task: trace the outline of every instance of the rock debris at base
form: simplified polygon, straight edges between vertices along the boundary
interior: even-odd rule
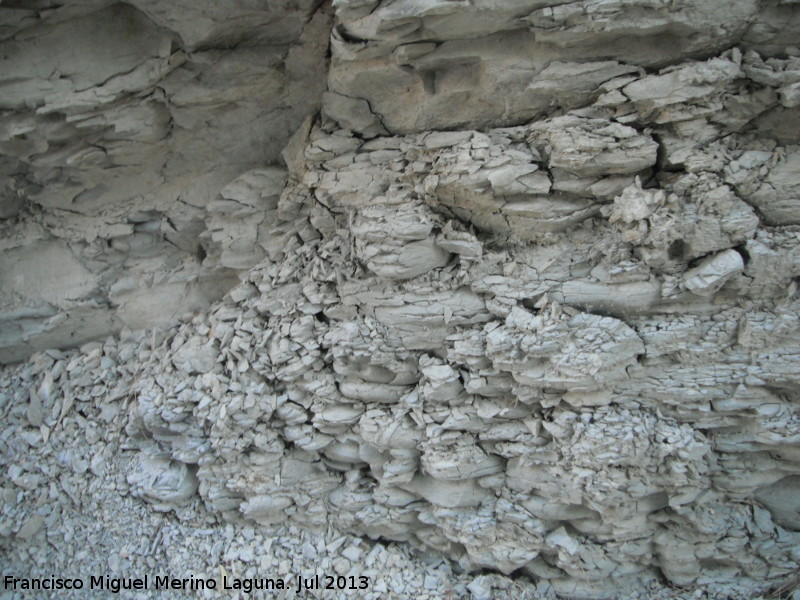
[[[225,522],[207,510],[198,495],[181,498],[175,496],[187,479],[185,468],[170,473],[168,459],[151,455],[144,462],[150,470],[148,481],[142,479],[139,444],[128,442],[130,387],[137,374],[130,368],[130,354],[146,355],[166,346],[163,335],[126,334],[122,338],[68,352],[47,351],[16,367],[0,372],[0,415],[5,426],[0,434],[1,497],[0,556],[4,575],[45,578],[54,575],[83,578],[88,587],[89,576],[138,577],[170,574],[174,578],[214,578],[221,587],[222,578],[284,578],[293,585],[296,577],[330,574],[370,577],[368,592],[307,592],[298,596],[294,587],[285,591],[242,593],[211,591],[169,591],[170,598],[334,598],[450,600],[454,598],[556,600],[551,584],[497,574],[466,573],[437,552],[418,551],[405,544],[378,542],[326,527],[314,530],[289,522],[270,526]],[[682,590],[653,581],[646,587],[615,596],[621,599],[676,599],[753,600],[752,586],[713,584]],[[158,512],[135,495],[137,485],[149,485],[149,500],[173,503],[170,512]],[[113,597],[134,600],[164,597],[165,591],[123,591]],[[58,598],[109,598],[106,591],[59,592]],[[49,597],[45,594],[5,591],[0,594],[4,600]],[[76,384],[62,386],[70,378]]]
[[[800,11],[796,2],[650,1],[509,2],[421,0],[273,3],[281,28],[247,15],[229,31],[210,4],[200,3],[185,24],[147,0],[135,5],[90,3],[37,16],[22,9],[4,44],[9,57],[31,52],[37,69],[30,77],[3,75],[3,167],[14,181],[2,204],[2,360],[28,359],[0,371],[1,545],[5,564],[36,577],[55,566],[112,573],[164,568],[181,578],[190,569],[245,575],[374,574],[372,597],[746,598],[794,575],[800,564],[800,91]],[[135,33],[96,73],[83,63],[102,38],[76,49],[68,74],[43,80],[49,61],[34,52],[38,41],[72,36],[111,14]],[[146,105],[155,138],[141,145],[124,121]],[[269,150],[248,155],[248,143],[269,132]],[[158,51],[138,64],[136,42]],[[228,117],[241,127],[216,137]]]

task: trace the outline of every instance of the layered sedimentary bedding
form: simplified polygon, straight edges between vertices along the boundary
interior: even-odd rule
[[[6,160],[20,201],[7,211],[2,266],[6,358],[81,336],[152,324],[208,302],[236,282],[223,299],[162,334],[125,336],[85,346],[82,353],[40,353],[24,388],[4,379],[7,413],[28,421],[31,437],[58,426],[72,410],[126,410],[127,433],[141,451],[139,465],[126,476],[131,490],[161,510],[178,509],[199,495],[210,510],[235,523],[275,524],[290,521],[436,549],[471,570],[488,569],[546,580],[564,597],[603,598],[661,576],[674,585],[773,581],[796,571],[800,558],[800,293],[800,85],[800,10],[794,2],[527,1],[523,2],[346,0],[329,7],[306,7],[278,44],[266,18],[190,26],[155,6],[100,8],[133,15],[118,22],[138,24],[131,41],[153,51],[155,39],[172,30],[189,50],[175,50],[174,40],[122,78],[83,83],[79,77],[10,76],[6,98]],[[122,153],[139,144],[154,166],[118,165],[106,145],[116,132],[143,136],[141,111],[159,106],[174,116],[155,140],[112,143]],[[100,16],[93,11],[29,27],[29,39],[72,35]],[[249,41],[226,52],[202,49],[234,35]],[[326,87],[315,74],[324,71],[329,34],[331,55]],[[26,42],[19,32],[4,43],[15,49]],[[248,140],[266,144],[262,154],[247,148]],[[261,93],[278,79],[281,94]],[[278,66],[264,74],[274,50]],[[231,72],[244,81],[231,90]]]
[[[275,162],[290,136],[310,113],[316,112],[325,83],[330,14],[314,0],[245,2],[232,6],[210,1],[161,2],[146,0],[125,3],[93,0],[76,2],[3,2],[0,9],[0,160],[3,184],[0,200],[0,282],[0,361],[14,361],[42,348],[71,346],[126,327],[138,328],[171,323],[183,312],[205,307],[238,281],[237,273],[256,264],[263,255],[256,241],[270,215],[260,207],[236,206],[223,189],[235,178],[252,168]],[[265,196],[279,194],[284,181],[274,177],[259,182]],[[233,240],[227,223],[235,217],[237,226]]]

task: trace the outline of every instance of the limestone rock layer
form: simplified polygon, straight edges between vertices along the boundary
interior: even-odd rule
[[[132,489],[162,510],[178,509],[198,493],[209,509],[231,520],[267,525],[290,519],[308,527],[328,525],[373,538],[405,541],[450,555],[465,568],[517,573],[550,582],[562,597],[599,598],[662,576],[674,586],[730,581],[766,582],[792,573],[800,563],[800,10],[791,2],[591,2],[334,1],[328,74],[320,114],[303,120],[281,155],[285,166],[269,165],[275,146],[197,201],[197,230],[174,228],[186,243],[205,230],[202,263],[191,276],[216,284],[230,271],[242,279],[222,300],[162,334],[124,336],[85,346],[82,353],[38,355],[47,367],[32,378],[40,413],[37,427],[55,425],[69,402],[124,397],[130,408],[127,431],[143,449],[139,468],[127,476]],[[100,278],[98,266],[116,251],[139,278],[147,268],[164,270],[165,257],[145,235],[182,248],[168,236],[157,204],[141,209],[128,229],[106,245],[101,231],[82,243],[46,220],[66,209],[60,228],[87,218],[79,209],[59,207],[41,174],[44,154],[16,154],[16,185],[37,186],[8,220],[2,291],[13,290],[6,321],[23,330],[61,317],[109,287],[109,317],[145,323],[154,291]],[[248,31],[253,38],[218,60],[245,61],[263,50],[260,21],[180,24],[158,7],[115,5],[143,28],[132,40],[171,31],[191,49],[178,69],[196,69],[157,87],[171,111],[217,84],[219,94],[237,93],[212,75],[217,61],[201,62],[203,46]],[[19,128],[23,117],[48,123],[57,131],[83,110],[85,77],[9,79],[12,92],[42,99],[35,110],[9,104],[5,118]],[[328,12],[310,6],[295,38],[280,40],[292,51],[311,53],[297,60],[310,69],[320,40],[303,38]],[[59,189],[111,176],[102,160],[95,170],[51,165]],[[93,116],[106,136],[111,110],[120,120],[151,102],[127,92]],[[39,36],[85,25],[97,11],[36,25]],[[222,126],[221,116],[191,112],[191,136]],[[158,145],[168,163],[182,160],[179,128]],[[129,206],[101,198],[121,188],[112,179],[90,205],[125,212]],[[264,79],[244,75],[249,67],[220,66],[218,78],[237,73],[258,90]],[[243,98],[261,109],[275,98]],[[33,268],[50,274],[43,280],[25,278]],[[158,287],[162,304],[179,292]],[[162,286],[186,284],[174,272]],[[71,378],[89,364],[96,375]]]
[[[236,193],[225,187],[250,169],[276,163],[281,150],[306,117],[317,110],[325,82],[331,13],[318,2],[180,2],[86,0],[66,3],[18,2],[0,4],[0,201],[0,362],[17,360],[40,348],[71,346],[126,327],[139,328],[173,323],[182,313],[208,306],[239,280],[238,275],[263,258],[264,230],[270,223],[270,204],[279,196],[285,174],[271,174],[259,182],[255,205],[236,206]]]

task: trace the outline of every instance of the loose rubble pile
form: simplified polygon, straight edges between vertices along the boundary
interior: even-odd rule
[[[800,52],[774,23],[799,18],[788,4],[733,3],[717,28],[699,3],[579,2],[485,12],[492,3],[337,1],[331,70],[320,117],[306,120],[284,150],[285,167],[254,168],[230,182],[208,206],[213,255],[239,269],[259,260],[221,302],[190,316],[163,338],[90,345],[79,354],[39,353],[37,375],[6,375],[6,410],[27,427],[10,426],[5,442],[12,456],[42,444],[74,414],[89,411],[110,422],[124,417],[122,443],[140,450],[120,484],[161,511],[206,510],[238,528],[269,528],[281,523],[409,544],[448,556],[465,569],[529,577],[564,598],[605,599],[664,580],[671,586],[726,585],[751,590],[795,573],[800,563],[800,200],[798,196]],[[522,19],[530,28],[516,33],[524,49],[567,47],[558,59],[514,73],[516,47],[507,38]],[[7,507],[16,488],[41,490],[41,508],[61,493],[21,467],[8,470]],[[21,528],[6,526],[5,538],[26,539],[53,519],[43,507]],[[587,69],[571,55],[573,38],[609,49]],[[94,436],[92,458],[65,456],[85,472],[116,453]],[[681,42],[666,56],[642,38],[645,31]],[[637,15],[638,29],[617,31],[619,11]],[[477,13],[495,20],[472,32]],[[638,40],[625,52],[609,39]],[[491,86],[520,95],[497,96]]]

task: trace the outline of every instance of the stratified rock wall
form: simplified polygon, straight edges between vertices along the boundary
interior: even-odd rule
[[[239,282],[238,274],[264,257],[262,229],[269,226],[270,209],[285,182],[285,173],[266,172],[254,205],[232,206],[236,188],[252,181],[230,183],[246,171],[278,162],[281,149],[307,116],[316,111],[325,85],[330,16],[318,1],[289,2],[261,1],[226,3],[203,1],[113,3],[100,0],[68,3],[3,3],[0,8],[0,167],[3,180],[0,192],[0,361],[16,360],[39,348],[75,345],[126,326],[136,328],[173,323],[181,313],[203,307]]]
[[[470,2],[437,0],[335,1],[331,66],[319,119],[306,119],[283,152],[288,171],[260,166],[246,171],[204,203],[210,255],[230,270],[244,270],[256,260],[248,251],[257,240],[260,261],[222,301],[171,331],[167,338],[132,337],[86,347],[86,356],[43,358],[72,396],[127,398],[133,408],[127,430],[144,448],[140,468],[128,476],[133,489],[161,509],[177,508],[198,492],[210,509],[233,521],[296,522],[420,545],[446,553],[468,568],[525,574],[548,581],[564,597],[603,598],[662,575],[673,585],[726,581],[765,582],[792,573],[800,562],[800,325],[800,200],[798,196],[800,49],[794,48],[800,13],[797,3],[680,1]],[[53,274],[47,292],[70,301],[93,288],[92,272],[77,257]],[[30,254],[18,249],[18,273],[62,255],[58,239]],[[69,382],[85,360],[106,375]],[[53,398],[41,410],[58,415]]]
[[[519,124],[549,113],[584,106],[601,96],[603,84],[641,68],[658,69],[691,58],[706,59],[734,45],[772,55],[784,53],[787,45],[795,44],[800,18],[791,2],[760,2],[756,0],[684,0],[673,2],[655,0],[579,1],[527,0],[500,2],[493,0],[433,0],[413,1],[345,0],[337,3],[337,18],[332,37],[333,53],[325,111],[345,126],[358,131],[373,132],[379,124],[392,133],[407,133],[430,129],[480,128]],[[363,115],[362,100],[375,114],[374,124]]]

